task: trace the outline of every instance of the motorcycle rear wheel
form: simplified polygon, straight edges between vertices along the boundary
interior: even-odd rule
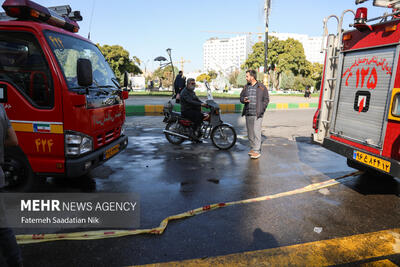
[[[171,144],[178,145],[184,142],[185,140],[186,139],[166,133],[165,134],[166,138]],[[176,121],[174,122],[169,122],[166,126],[165,130],[166,130],[179,133],[180,131],[180,127],[183,127],[179,124],[180,123]]]
[[[234,146],[236,142],[237,138],[237,135],[233,127],[227,124],[222,124],[217,126],[212,130],[210,138],[211,138],[213,145],[222,150],[227,150]]]

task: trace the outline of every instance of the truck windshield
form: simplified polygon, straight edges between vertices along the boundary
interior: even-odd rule
[[[102,87],[105,86],[111,86],[115,87],[113,80],[115,76],[99,49],[94,45],[90,43],[74,37],[50,31],[46,31],[45,33],[47,40],[55,55],[63,71],[69,87],[70,89],[79,87],[77,79],[77,59],[82,58],[89,59],[92,64],[94,85]]]
[[[87,95],[88,108],[94,108],[118,104],[120,104],[121,100],[118,93],[119,89],[117,85],[116,86],[117,81],[115,76],[109,65],[100,51],[95,45],[89,42],[67,35],[51,31],[45,31],[45,35],[48,43],[57,59],[65,77],[69,90],[72,90],[81,88],[78,83],[77,76],[77,59],[82,58],[88,59],[91,61],[93,73],[93,84],[89,89],[89,95]]]

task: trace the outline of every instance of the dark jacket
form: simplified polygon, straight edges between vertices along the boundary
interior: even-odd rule
[[[174,88],[175,94],[181,93],[180,92],[185,86],[185,80],[182,75],[178,74],[175,79],[174,84]]]
[[[201,106],[203,102],[197,97],[194,91],[195,90],[190,90],[185,87],[181,92],[180,97],[181,107],[181,111],[183,112],[192,110],[201,112]]]
[[[269,102],[269,94],[267,88],[261,83],[257,82],[257,86],[256,97],[257,101],[256,106],[256,112],[257,118],[261,118],[264,114]],[[243,109],[242,116],[246,115],[248,111],[249,107],[249,104],[244,102],[244,98],[249,96],[248,95],[248,86],[250,85],[246,85],[243,89],[240,95],[240,102],[244,104],[246,104],[245,105]]]

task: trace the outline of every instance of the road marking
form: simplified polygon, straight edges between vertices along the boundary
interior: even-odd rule
[[[126,111],[126,116],[142,115],[146,115],[159,116],[163,115],[163,105],[154,105],[150,104],[146,105],[125,105]],[[308,109],[317,107],[319,103],[269,103],[267,110],[282,110],[303,109]],[[227,104],[223,103],[225,104],[220,104],[220,109],[222,114],[235,113],[241,113],[243,109],[244,104]],[[181,108],[179,104],[175,104],[173,108],[175,112],[176,111],[180,112]]]
[[[277,109],[289,109],[289,103],[277,103]]]
[[[400,228],[394,229],[345,237],[319,241],[283,247],[227,255],[207,258],[143,265],[147,267],[192,266],[200,267],[205,266],[221,267],[224,266],[327,266],[352,263],[363,266],[397,266],[388,260],[379,260],[361,265],[356,262],[394,255],[400,253]]]

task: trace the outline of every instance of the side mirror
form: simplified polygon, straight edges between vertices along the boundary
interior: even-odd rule
[[[0,103],[6,103],[7,101],[7,85],[5,84],[0,84]]]
[[[122,92],[122,98],[125,100],[129,98],[129,91],[125,90],[123,91]]]
[[[77,74],[78,84],[83,87],[88,87],[92,85],[93,83],[93,78],[92,65],[90,60],[82,58],[79,58],[77,62]]]
[[[126,88],[128,87],[128,74],[129,73],[125,72],[123,78],[124,78],[123,87]]]

